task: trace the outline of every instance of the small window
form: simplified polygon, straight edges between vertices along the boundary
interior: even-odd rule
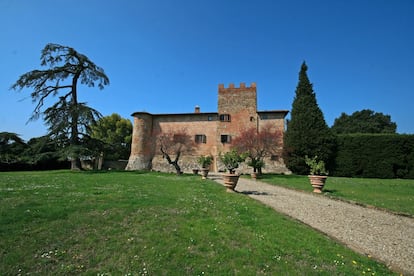
[[[230,143],[231,141],[231,136],[229,135],[221,135],[221,143]]]
[[[279,157],[276,155],[271,155],[271,158],[269,158],[273,161],[278,161]]]
[[[198,143],[206,143],[206,135],[201,134],[197,134],[196,136],[195,134],[195,142]]]
[[[232,121],[230,119],[230,117],[231,119],[230,114],[221,114],[220,117],[220,121],[224,122],[228,122]]]

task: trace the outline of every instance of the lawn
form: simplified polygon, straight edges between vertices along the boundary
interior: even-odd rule
[[[92,275],[283,275],[393,275],[385,266],[368,257],[356,253],[320,233],[282,215],[242,194],[225,192],[225,188],[212,180],[201,180],[200,176],[185,175],[181,176],[157,173],[119,172],[94,173],[89,172],[54,171],[50,172],[28,172],[0,173],[0,271],[2,275],[36,274],[41,275],[83,274]]]
[[[345,200],[359,203],[363,205],[374,206],[382,209],[386,209],[398,213],[414,216],[414,179],[380,179],[358,178],[328,177],[324,190],[324,194],[328,196]],[[267,174],[262,176],[262,181],[273,184],[300,190],[312,192],[312,188],[307,177],[308,176],[286,175],[277,175]]]

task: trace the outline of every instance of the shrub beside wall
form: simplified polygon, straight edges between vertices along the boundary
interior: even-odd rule
[[[45,170],[53,170],[66,169],[70,169],[70,162],[68,161],[50,160],[44,160],[46,161],[39,162],[35,164],[23,163],[0,163],[0,171],[24,171]]]
[[[329,173],[334,176],[384,178],[414,178],[414,135],[384,134],[372,135],[374,134],[352,134],[348,135],[339,135],[337,138],[337,152],[335,160],[334,170]]]

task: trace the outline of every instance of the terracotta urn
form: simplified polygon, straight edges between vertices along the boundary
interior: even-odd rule
[[[227,173],[223,174],[223,179],[224,185],[227,189],[228,192],[232,192],[234,191],[238,181],[240,175],[238,174],[234,174]]]
[[[323,188],[325,184],[327,177],[328,176],[320,175],[308,175],[308,177],[313,188],[314,188],[313,192],[316,193],[322,193]]]
[[[252,172],[251,175],[251,179],[256,180],[257,180],[257,179],[259,175],[257,172]]]

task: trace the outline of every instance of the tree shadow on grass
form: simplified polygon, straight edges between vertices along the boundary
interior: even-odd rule
[[[266,192],[250,191],[244,191],[240,192],[241,194],[250,195],[270,195],[270,194]]]
[[[323,189],[323,193],[325,193],[331,195],[337,195],[339,194],[338,191],[339,190],[333,189]]]

